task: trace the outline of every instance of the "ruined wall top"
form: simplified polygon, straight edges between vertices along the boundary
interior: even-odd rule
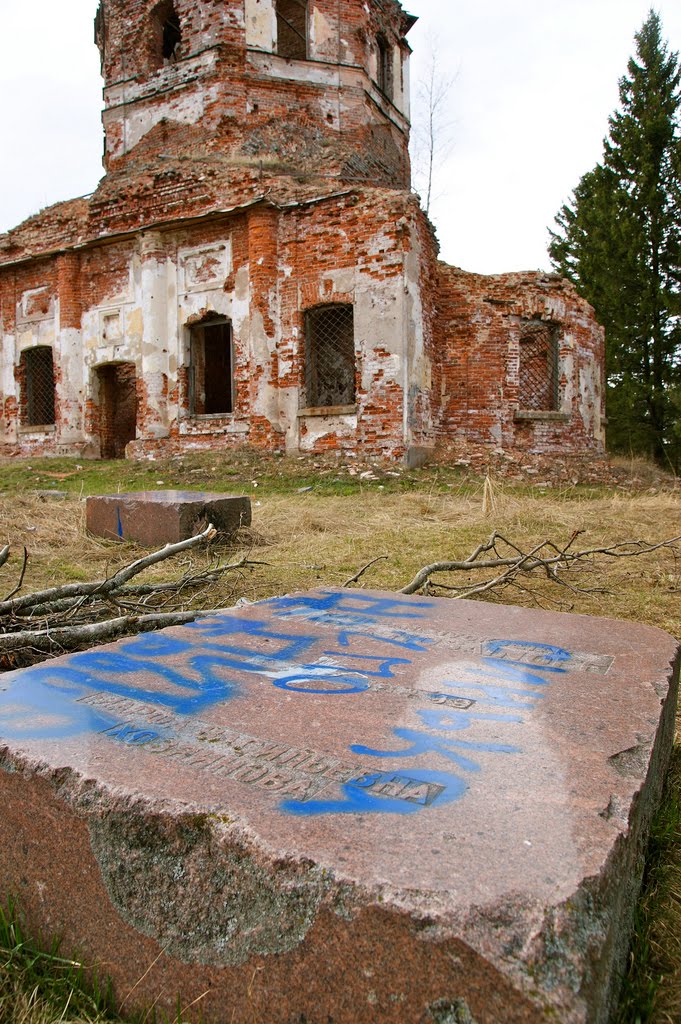
[[[308,139],[316,135],[327,140],[314,156],[322,172],[402,187],[409,187],[408,143],[409,125],[409,46],[405,37],[416,20],[392,0],[220,0],[102,0],[95,21],[95,39],[101,54],[104,87],[105,168],[114,170],[161,121],[168,128],[153,146],[171,156],[186,151],[196,155],[196,138],[174,129],[200,123],[210,137],[210,148],[246,164],[255,155],[260,163],[281,156],[282,141],[263,130],[263,113],[273,108],[272,98],[285,103],[285,121]],[[348,141],[357,153],[366,153],[366,128],[378,133],[377,147],[384,150],[384,173],[364,172],[347,156]]]
[[[342,5],[335,0],[175,0],[101,0],[95,21],[95,40],[100,51],[106,86],[138,76],[147,76],[169,65],[197,55],[209,47],[220,46],[236,51],[252,48],[297,59],[359,66],[376,79],[381,47],[407,49],[406,36],[416,19],[405,12],[396,0],[343,0]]]

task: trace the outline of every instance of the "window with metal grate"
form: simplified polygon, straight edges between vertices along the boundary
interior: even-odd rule
[[[276,50],[277,54],[289,59],[307,59],[308,32],[307,27],[308,17],[306,0],[276,0],[277,45]]]
[[[355,372],[356,366],[354,336],[354,318],[352,304],[334,304],[309,309],[305,315],[305,336],[306,346],[305,379],[306,403],[308,407],[327,407],[352,405],[355,401]]]
[[[559,327],[555,323],[537,320],[527,320],[521,325],[519,371],[519,409],[529,411],[555,411],[559,409],[558,379]]]
[[[40,346],[24,351],[21,356],[21,367],[23,384],[21,401],[22,423],[27,426],[45,426],[55,424],[55,382],[52,347]]]

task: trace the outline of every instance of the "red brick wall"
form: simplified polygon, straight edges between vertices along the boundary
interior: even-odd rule
[[[232,267],[223,289],[232,293],[238,275],[249,274],[250,330],[262,334],[259,345],[234,332],[236,401],[234,416],[186,430],[176,418],[170,426],[171,440],[143,440],[152,405],[179,404],[181,420],[190,418],[185,339],[169,338],[167,344],[180,356],[177,377],[159,376],[150,395],[150,381],[138,379],[138,454],[156,448],[242,444],[281,449],[285,443],[285,417],[275,398],[279,392],[291,418],[290,395],[301,392],[304,384],[304,309],[327,302],[358,302],[358,292],[375,298],[401,291],[408,264],[412,269],[411,317],[421,324],[422,370],[409,379],[407,416],[411,443],[466,448],[471,445],[539,451],[599,449],[599,441],[585,404],[602,398],[603,340],[590,309],[565,282],[535,273],[480,277],[436,262],[436,247],[430,226],[408,193],[378,189],[349,192],[322,202],[305,202],[278,210],[262,203],[237,214],[160,232],[156,258],[178,262],[178,250],[232,239]],[[80,252],[0,270],[3,329],[14,330],[12,311],[24,290],[46,285],[53,301],[58,298],[65,326],[80,327],[82,311],[111,302],[116,295],[130,298],[131,262],[139,258],[139,238],[109,244],[96,244]],[[356,430],[330,428],[315,439],[316,421],[300,420],[301,443],[312,450],[357,448],[368,454],[399,454],[405,449],[403,375],[395,372],[395,353],[376,341],[369,321],[356,318]],[[560,323],[562,418],[517,419],[519,344],[522,321],[532,318]],[[85,425],[90,435],[102,435],[107,452],[111,447],[101,409],[90,399]],[[334,280],[350,280],[352,290],[338,290]],[[212,312],[204,306],[193,315],[194,322]],[[16,410],[9,400],[4,416],[10,421]],[[235,433],[226,428],[237,419],[244,428]],[[582,387],[585,379],[593,380],[593,395]],[[44,439],[48,451],[54,439]]]
[[[239,169],[242,178],[249,166],[255,178],[295,174],[313,183],[324,177],[405,187],[409,186],[408,125],[397,109],[375,89],[370,74],[379,31],[400,49],[404,20],[396,0],[368,4],[334,0],[315,0],[315,8],[332,25],[341,22],[315,57],[315,81],[304,69],[304,61],[287,66],[291,77],[270,74],[267,60],[286,72],[282,58],[246,49],[242,0],[225,0],[221,3],[174,0],[183,31],[179,62],[159,68],[151,53],[157,43],[150,16],[157,0],[102,0],[104,71],[108,109],[104,113],[107,170],[121,172],[133,164],[137,173],[164,153],[166,167],[157,169],[156,188],[164,192],[167,206],[172,197],[199,200],[202,190],[193,179],[193,167],[169,167],[168,158],[214,154]],[[123,120],[132,116],[149,118],[149,129],[132,145]],[[201,120],[175,114],[167,96],[175,89],[184,104],[193,103]],[[347,70],[342,86],[325,64],[339,64]],[[119,82],[127,82],[124,103],[115,88]],[[111,181],[104,191],[111,194]]]
[[[534,273],[481,277],[440,263],[436,317],[443,403],[440,439],[458,441],[463,449],[468,441],[499,447],[564,451],[602,448],[600,437],[604,379],[604,337],[589,305],[578,296],[570,284],[554,275]],[[517,420],[518,400],[519,343],[523,321],[530,319],[544,320],[559,324],[559,382],[560,406],[566,420],[548,417],[528,420]]]

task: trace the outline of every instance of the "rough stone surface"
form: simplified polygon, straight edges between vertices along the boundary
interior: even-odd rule
[[[16,894],[32,928],[63,935],[66,944],[109,973],[126,1007],[154,1003],[172,1010],[177,993],[209,1022],[260,1020],[273,1024],[523,1024],[547,1022],[607,1024],[626,956],[650,820],[658,801],[674,735],[678,644],[664,632],[634,624],[465,602],[403,597],[369,591],[325,590],[273,600],[0,676],[0,892]]]
[[[190,538],[203,530],[211,522],[219,532],[231,534],[240,527],[251,524],[251,505],[249,497],[212,493],[170,490],[136,492],[88,497],[86,505],[86,525],[90,533],[112,539],[135,541],[143,545],[160,546]]]

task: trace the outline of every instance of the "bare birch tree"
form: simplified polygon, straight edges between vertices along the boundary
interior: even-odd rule
[[[412,155],[414,186],[420,195],[423,208],[428,215],[433,201],[440,193],[434,192],[440,168],[450,155],[454,142],[454,121],[451,110],[453,89],[457,75],[445,73],[438,40],[432,35],[428,40],[427,61],[423,76],[417,82],[413,93],[412,130]]]

